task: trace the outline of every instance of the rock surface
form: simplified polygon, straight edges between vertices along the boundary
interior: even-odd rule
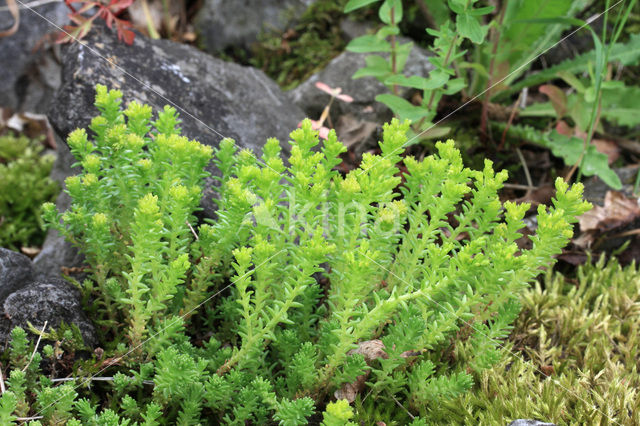
[[[54,277],[61,278],[64,267],[66,274],[80,281],[84,279],[85,275],[77,269],[83,265],[84,257],[77,248],[66,242],[64,238],[55,230],[49,230],[40,253],[33,259],[33,265],[37,279],[44,279]],[[67,177],[79,172],[79,168],[70,167],[75,161],[69,150],[68,146],[60,139],[56,137],[57,151],[57,157],[50,175],[52,179],[56,180],[64,190],[64,181]],[[71,200],[67,192],[61,191],[56,201],[57,211],[65,211],[69,208]]]
[[[238,47],[246,49],[255,41],[261,33],[274,30],[281,31],[289,27],[315,0],[206,0],[196,16],[194,23],[204,49],[212,53],[216,53],[230,47]]]
[[[0,247],[0,302],[4,301],[9,295],[30,283],[33,279],[33,271],[30,259],[25,255]]]
[[[55,61],[51,53],[39,47],[46,35],[58,31],[54,25],[61,26],[67,23],[69,10],[63,2],[46,4],[31,10],[24,8],[20,9],[20,24],[17,32],[12,35],[0,39],[0,107],[8,107],[15,110],[43,113],[53,93],[60,84],[59,66]],[[8,11],[0,11],[0,31],[6,30],[14,23],[13,18]]]
[[[607,192],[613,190],[597,176],[594,176],[585,181],[584,198],[588,201],[602,206]],[[628,197],[632,197],[636,178],[638,171],[638,166],[634,165],[613,169],[620,179],[623,185],[621,192]]]
[[[75,128],[86,127],[97,112],[94,106],[95,85],[99,83],[122,90],[125,103],[135,100],[150,105],[157,111],[167,104],[173,105],[181,113],[183,135],[215,147],[223,136],[233,138],[241,146],[259,152],[269,137],[278,137],[285,148],[288,135],[305,115],[263,72],[254,68],[241,66],[214,58],[192,47],[165,40],[149,40],[139,34],[131,46],[118,42],[115,33],[98,25],[86,39],[86,45],[74,44],[63,49],[63,83],[48,114],[53,127],[63,140]],[[214,211],[211,187],[212,183],[208,181],[203,201],[204,215],[209,217]],[[208,170],[216,172],[211,164]]]
[[[328,94],[320,91],[315,87],[315,82],[323,82],[333,88],[341,87],[343,93],[355,98],[353,103],[345,103],[335,99],[331,107],[331,116],[336,120],[340,115],[351,114],[358,120],[372,122],[381,125],[392,117],[392,112],[384,105],[374,100],[378,94],[389,93],[388,89],[376,79],[371,77],[352,79],[353,74],[359,69],[364,67],[367,54],[355,53],[346,51],[335,58],[321,71],[313,75],[306,81],[288,93],[293,102],[298,106],[309,116],[313,118],[319,117],[330,98]],[[433,67],[428,60],[429,56],[426,51],[414,45],[406,63],[403,73],[408,76],[414,75],[427,76]],[[407,39],[401,39],[400,43],[407,43]],[[405,94],[409,91],[405,90],[400,94]]]
[[[507,426],[555,426],[555,424],[551,423],[541,422],[536,420],[522,419],[517,419],[508,424]]]
[[[92,346],[97,345],[97,339],[94,327],[83,312],[80,301],[80,292],[70,284],[58,278],[34,281],[34,272],[30,259],[21,254],[0,247],[0,301],[3,311],[0,317],[0,342],[4,348],[10,338],[11,331],[16,325],[28,330],[28,322],[37,328],[43,327],[45,320],[50,327],[57,328],[63,320],[68,325],[73,324],[77,325],[83,337],[85,344]]]

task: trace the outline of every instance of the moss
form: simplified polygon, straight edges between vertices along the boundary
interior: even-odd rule
[[[579,268],[576,280],[565,279],[559,274],[546,278],[544,289],[540,284],[527,291],[522,300],[523,308],[506,349],[513,354],[506,353],[498,366],[476,377],[476,389],[433,410],[430,421],[466,424],[501,424],[517,418],[537,419],[562,424],[609,424],[640,425],[640,377],[638,373],[640,344],[640,273],[635,265],[622,269],[614,260],[607,265],[602,261]]]
[[[57,183],[48,178],[55,158],[51,155],[41,155],[43,148],[41,142],[23,137],[8,136],[0,136],[0,246],[16,250],[25,246],[38,246],[43,242],[45,234],[40,217],[40,206],[47,201],[53,201],[59,190]]]
[[[294,27],[282,33],[273,33],[263,35],[253,48],[250,64],[261,69],[285,89],[293,88],[318,70],[323,68],[329,61],[343,50],[346,44],[343,40],[339,24],[344,15],[343,10],[346,0],[321,0],[311,5],[305,12]]]

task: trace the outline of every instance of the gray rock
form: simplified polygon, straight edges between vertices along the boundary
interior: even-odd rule
[[[522,419],[517,419],[508,424],[508,426],[555,426],[555,424],[551,423],[541,422],[536,420]]]
[[[61,26],[67,23],[69,10],[63,2],[48,4],[35,8],[35,12],[25,8],[20,8],[20,23],[18,31],[14,34],[0,39],[0,102],[0,106],[11,108],[15,110],[35,112],[44,112],[48,102],[59,83],[59,67],[54,60],[50,52],[45,49],[34,50],[48,33],[58,31],[54,25]],[[13,19],[8,11],[0,11],[0,30],[6,30],[12,25]]]
[[[5,300],[10,294],[22,288],[30,283],[33,279],[33,271],[31,261],[28,257],[20,253],[9,250],[4,248],[0,248],[0,302]]]
[[[367,77],[356,79],[351,78],[356,71],[366,65],[365,60],[366,54],[344,52],[335,58],[320,72],[313,75],[306,81],[288,93],[293,102],[312,118],[318,118],[331,97],[315,87],[315,82],[323,82],[333,88],[341,87],[343,93],[352,96],[355,102],[345,103],[338,100],[334,101],[331,108],[331,116],[335,123],[340,115],[351,114],[358,120],[373,122],[381,125],[392,117],[391,111],[384,105],[374,100],[376,96],[383,93],[389,93],[388,89],[374,77]],[[404,68],[404,75],[426,76],[434,68],[428,61],[428,55],[426,51],[414,45]],[[400,95],[405,95],[410,91],[401,88]],[[407,39],[401,39],[400,43],[406,43]]]
[[[66,274],[80,281],[84,280],[85,274],[76,269],[82,266],[84,262],[84,257],[77,248],[69,243],[55,230],[49,230],[40,253],[33,259],[33,265],[37,279],[43,279],[62,276],[62,267],[67,268]],[[70,167],[75,161],[66,144],[56,136],[57,150],[57,157],[50,175],[52,179],[56,180],[64,190],[64,181],[67,177],[79,172],[79,167],[74,168]],[[67,210],[72,202],[67,192],[61,191],[56,201],[57,210],[62,212]]]
[[[249,48],[262,32],[281,31],[292,25],[315,0],[206,0],[195,18],[194,25],[200,37],[203,48],[212,53],[216,53],[230,47]]]
[[[46,320],[49,327],[58,328],[63,320],[68,325],[73,324],[78,326],[86,345],[93,347],[97,345],[97,338],[93,324],[89,321],[82,309],[80,301],[80,291],[62,279],[51,279],[43,282],[35,282],[9,295],[3,303],[4,314],[0,319],[0,340],[6,342],[12,329],[17,326],[28,329],[28,323],[39,329],[43,326]]]
[[[597,176],[594,176],[585,181],[584,198],[588,201],[602,206],[607,192],[613,189]],[[630,166],[613,169],[620,179],[623,185],[621,192],[629,197],[633,197],[633,190],[638,170],[638,165],[632,165]]]
[[[261,70],[222,61],[191,47],[166,40],[150,40],[138,34],[131,46],[118,41],[114,32],[99,26],[86,39],[85,45],[75,43],[63,49],[63,83],[48,114],[53,127],[63,139],[75,128],[86,127],[97,112],[94,106],[95,85],[99,83],[122,90],[125,102],[136,100],[150,105],[157,111],[167,104],[174,105],[181,115],[183,135],[215,147],[224,136],[233,138],[241,146],[259,152],[269,136],[279,138],[286,153],[288,136],[304,115]],[[204,216],[212,216],[214,211],[212,183],[208,181],[203,200]],[[215,174],[215,168],[211,165],[207,168]]]
[[[367,22],[356,21],[349,19],[343,19],[340,24],[340,28],[344,39],[347,43],[356,38],[368,34],[372,29],[372,25]]]

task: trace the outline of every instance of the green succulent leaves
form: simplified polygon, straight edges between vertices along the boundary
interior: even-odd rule
[[[224,423],[258,423],[303,424],[334,394],[341,400],[326,405],[323,424],[348,424],[363,419],[367,411],[404,404],[419,425],[435,406],[467,392],[474,385],[474,377],[503,359],[502,344],[520,310],[519,295],[570,239],[576,216],[587,210],[580,183],[571,187],[558,179],[553,207],[538,208],[538,229],[527,251],[517,246],[528,204],[500,203],[498,193],[508,173],[495,171],[489,160],[479,172],[465,167],[453,140],[436,143],[437,153],[422,160],[402,156],[410,124],[395,119],[384,126],[379,155],[364,154],[359,168],[343,175],[336,168],[345,149],[332,130],[322,144],[308,119],[291,133],[290,157],[283,160],[279,141],[269,138],[259,158],[225,138],[215,151],[180,136],[178,114],[166,107],[153,122],[151,108],[132,102],[123,112],[120,93],[97,86],[96,105],[102,114],[91,122],[92,139],[83,129],[72,132],[67,142],[83,171],[65,182],[73,203],[68,211],[59,215],[51,203],[43,208],[48,221],[84,251],[92,272],[84,284],[85,297],[95,297],[94,312],[106,338],[115,340],[106,350],[127,357],[132,369],[114,379],[114,400],[121,400],[119,412],[107,410],[100,414],[85,400],[73,402],[77,395],[69,390],[62,408],[46,414],[67,420],[74,406],[82,419],[149,419],[147,424],[156,424],[161,409],[177,422],[192,424],[204,417]],[[201,197],[206,165],[211,159],[219,169],[216,217],[198,226],[194,215]],[[0,400],[0,415],[8,419],[21,403],[19,392]],[[153,397],[136,402],[126,393],[153,379]],[[205,324],[209,338],[192,345],[194,336],[203,336],[194,326]],[[44,385],[39,399],[51,400],[51,390]],[[17,334],[15,353],[27,352]],[[360,400],[358,411],[348,404]],[[366,390],[368,403],[358,399]]]

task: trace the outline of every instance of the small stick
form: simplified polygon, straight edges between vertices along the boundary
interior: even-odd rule
[[[607,237],[607,239],[619,238],[624,237],[636,235],[639,235],[640,233],[640,228],[636,229],[635,229],[627,231],[612,235]]]
[[[190,229],[194,236],[196,241],[200,240],[199,239],[197,234],[191,225],[188,221],[185,221],[185,222]]]
[[[51,379],[53,380],[50,380],[54,383],[59,382],[64,382],[80,380],[103,381],[112,381],[115,379],[112,377],[106,377],[100,376],[98,377],[92,377],[88,379],[72,377]],[[146,385],[155,385],[155,383],[151,380],[143,380],[142,383]]]
[[[508,131],[511,126],[517,112],[519,108],[520,103],[523,97],[523,93],[525,93],[526,88],[519,93],[518,98],[514,104],[512,108],[507,124],[502,134],[501,141],[497,149],[499,152],[503,149],[506,139],[506,135]]]
[[[529,191],[537,189],[537,187],[533,186],[524,185],[518,184],[504,183],[503,186],[505,188],[522,190],[526,190]]]
[[[390,395],[392,399],[396,402],[397,405],[403,409],[404,409],[411,419],[411,420],[415,420],[415,417],[410,413],[408,409],[401,404],[393,395]]]
[[[4,381],[1,367],[0,370],[0,394],[3,394],[6,390]]]
[[[40,343],[43,334],[46,328],[48,321],[45,321],[45,322],[40,333],[35,346],[28,363],[27,364],[22,370],[24,373],[28,367],[31,363]]]
[[[16,418],[16,421],[23,422],[37,420],[43,419],[45,417],[41,416],[34,416],[32,417],[20,417]]]
[[[527,182],[530,187],[533,187],[533,185],[529,171],[527,164],[521,151],[519,148],[516,148],[516,151],[524,169],[525,175]]]

